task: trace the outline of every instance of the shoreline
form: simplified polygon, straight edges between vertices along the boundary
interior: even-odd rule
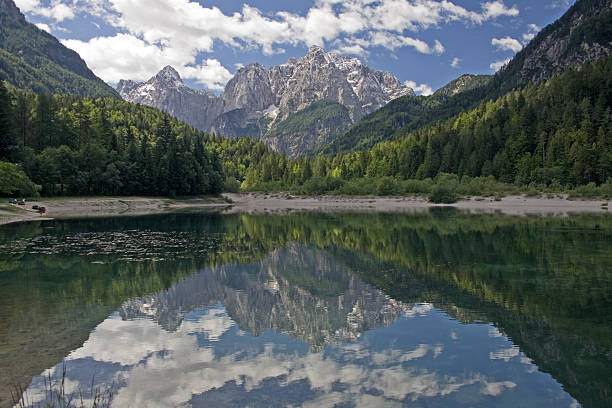
[[[295,196],[285,193],[226,193],[219,197],[176,199],[156,197],[85,197],[40,199],[27,202],[25,207],[17,206],[9,207],[7,203],[0,206],[0,225],[18,222],[50,220],[54,219],[117,216],[131,216],[168,213],[190,210],[217,210],[223,214],[247,213],[252,214],[285,213],[300,211],[310,211],[401,212],[419,212],[438,207],[453,207],[459,210],[475,213],[500,213],[508,215],[567,215],[575,213],[585,213],[602,214],[609,213],[607,200],[568,200],[566,196],[557,196],[553,198],[517,196],[507,196],[498,201],[492,197],[473,197],[461,200],[453,204],[434,204],[421,197],[339,196]],[[48,212],[43,216],[31,209],[32,205],[46,206]]]

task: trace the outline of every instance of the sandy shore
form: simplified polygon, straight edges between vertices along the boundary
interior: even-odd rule
[[[15,222],[38,220],[46,220],[60,218],[97,217],[124,215],[142,215],[164,213],[175,211],[185,208],[223,208],[229,205],[224,198],[209,198],[181,200],[177,200],[166,198],[136,197],[90,197],[85,198],[57,198],[28,201],[25,206],[10,206],[4,203],[0,205],[0,225]],[[46,213],[41,215],[31,208],[35,205],[46,207]]]
[[[418,212],[434,207],[450,206],[463,210],[476,213],[501,213],[511,215],[566,215],[574,213],[608,213],[608,202],[604,200],[569,200],[564,196],[559,196],[552,198],[516,196],[509,196],[497,201],[492,197],[476,197],[465,199],[450,205],[433,204],[421,197],[345,197],[335,196],[297,197],[286,194],[253,194],[225,194],[233,203],[232,207],[223,212],[230,213],[269,213],[299,211],[351,211],[394,212]]]
[[[250,194],[226,194],[220,198],[200,198],[181,200],[162,198],[136,197],[62,198],[29,201],[26,206],[10,206],[6,204],[0,204],[0,225],[15,222],[61,218],[90,217],[98,217],[122,215],[139,215],[154,214],[188,210],[216,209],[223,213],[284,213],[298,211],[347,211],[370,212],[417,212],[444,205],[433,204],[420,197],[344,197],[336,196],[298,197],[283,193],[275,194],[252,193]],[[460,201],[450,206],[466,211],[480,213],[493,213],[497,212],[510,215],[567,215],[573,213],[608,213],[608,202],[603,200],[569,200],[564,196],[552,198],[516,196],[507,196],[498,201],[491,197],[483,198],[471,198]],[[33,205],[45,206],[48,212],[43,216],[31,209]]]

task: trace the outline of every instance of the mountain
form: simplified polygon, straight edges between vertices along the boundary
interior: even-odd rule
[[[37,93],[74,94],[82,96],[119,98],[118,93],[94,74],[76,52],[65,47],[57,39],[46,32],[27,22],[23,15],[12,0],[0,0],[0,79],[4,80],[18,88],[29,89]]]
[[[209,129],[211,125],[210,118],[214,118],[221,113],[221,103],[213,93],[202,90],[195,90],[185,85],[174,68],[167,66],[151,79],[144,83],[122,80],[118,83],[117,90],[126,101],[149,106],[162,110],[199,129]],[[185,105],[193,109],[184,109]]]
[[[465,74],[447,84],[435,92],[432,96],[434,98],[448,97],[472,90],[473,89],[481,87],[487,84],[492,77],[488,75],[479,75]]]
[[[497,78],[498,86],[503,93],[515,88],[523,87],[531,83],[538,84],[550,79],[554,74],[560,73],[570,67],[577,68],[588,62],[598,60],[610,54],[612,50],[612,0],[580,0],[575,3],[562,17],[545,28],[498,73]]]
[[[184,84],[176,71],[168,67],[146,82],[121,81],[117,89],[124,99],[131,102],[144,104],[162,109],[200,129],[229,137],[254,136],[268,142],[274,147],[293,156],[308,153],[317,149],[343,131],[346,127],[397,98],[406,95],[414,95],[413,91],[387,72],[376,71],[357,59],[326,52],[321,47],[311,47],[304,57],[297,59],[292,58],[284,64],[267,69],[260,64],[254,63],[240,69],[228,83],[224,91],[218,98],[210,93],[191,89]],[[329,115],[330,111],[326,108],[324,117],[305,123],[303,128],[295,129],[300,123],[299,117],[311,117],[322,105],[312,105],[320,100],[343,105],[348,115],[348,122],[342,109],[335,109],[336,115]],[[284,140],[286,127],[298,130],[301,140]],[[282,122],[291,118],[290,124]],[[301,111],[297,121],[295,115]]]
[[[587,62],[592,62],[609,55],[612,49],[612,0],[579,0],[557,21],[543,29],[535,38],[489,81],[480,76],[461,77],[447,85],[433,95],[427,98],[417,98],[406,96],[395,100],[374,113],[363,118],[321,151],[327,154],[335,154],[366,149],[381,141],[395,138],[412,130],[448,119],[460,113],[474,108],[483,101],[495,99],[514,89],[541,83],[570,67],[578,67]],[[459,82],[466,84],[456,92],[447,92],[449,88],[454,88]]]
[[[291,114],[284,120],[267,132],[262,140],[275,150],[285,152],[291,157],[296,157],[302,152],[311,152],[316,150],[318,146],[324,146],[348,129],[352,123],[348,108],[339,103],[325,99],[313,103],[300,111]]]

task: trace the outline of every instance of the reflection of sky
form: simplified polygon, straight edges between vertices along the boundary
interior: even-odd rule
[[[240,330],[220,303],[213,307],[188,313],[176,332],[169,332],[149,319],[125,320],[114,314],[99,325],[84,344],[67,357],[67,391],[89,388],[93,372],[95,380],[103,388],[112,383],[117,387],[113,403],[117,407],[217,406],[330,406],[337,404],[352,406],[434,406],[565,407],[576,406],[576,402],[549,375],[541,373],[510,341],[491,325],[479,324],[464,325],[429,305],[416,305],[388,327],[371,330],[354,342],[328,345],[320,353],[311,353],[306,343],[272,331],[254,337]],[[28,392],[31,401],[41,400],[43,387],[42,378],[37,377]],[[61,374],[61,364],[50,370],[53,374]]]

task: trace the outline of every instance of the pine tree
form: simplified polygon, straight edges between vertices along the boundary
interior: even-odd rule
[[[0,160],[10,161],[14,158],[17,148],[17,141],[12,122],[12,112],[11,99],[2,81],[0,81]]]

